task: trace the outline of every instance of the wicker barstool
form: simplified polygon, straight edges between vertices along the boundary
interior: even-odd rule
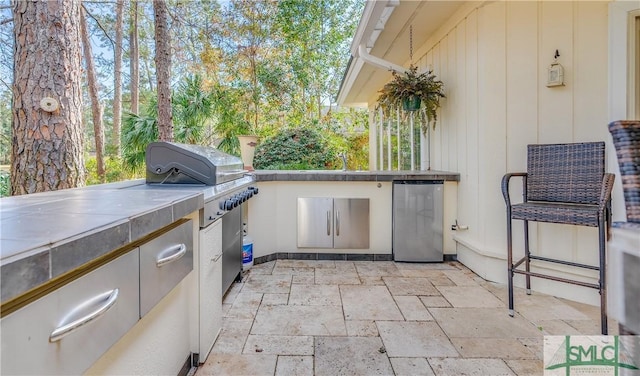
[[[527,145],[527,172],[504,174],[501,186],[507,209],[507,243],[509,316],[514,316],[514,303],[513,278],[515,273],[525,275],[527,295],[531,293],[530,276],[598,289],[600,296],[602,334],[607,334],[606,288],[605,267],[606,256],[605,251],[608,229],[611,222],[610,207],[610,199],[615,175],[605,172],[605,142],[590,142],[586,143],[550,144]],[[531,254],[529,246],[529,221],[543,222],[597,227],[599,231],[599,265],[589,265],[558,259],[539,256]],[[531,260],[553,263],[599,271],[599,280],[597,284],[564,278],[531,271]],[[512,243],[512,222],[515,219],[524,221],[524,256],[514,263]],[[509,195],[509,182],[513,176],[522,177],[523,183],[523,202],[512,204]],[[524,270],[518,267],[524,266]]]
[[[612,122],[608,126],[611,134],[617,157],[623,189],[625,203],[627,222],[614,222],[612,226],[615,228],[622,228],[626,230],[637,231],[640,237],[640,120],[621,120]],[[619,323],[619,333],[622,335],[637,335],[638,333],[629,330],[624,324]]]

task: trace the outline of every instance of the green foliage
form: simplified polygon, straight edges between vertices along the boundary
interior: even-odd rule
[[[243,99],[243,93],[241,89],[226,88],[220,85],[216,85],[212,92],[212,102],[216,120],[215,129],[217,135],[220,139],[219,149],[230,154],[240,155],[240,146],[237,137],[238,135],[249,134],[250,125],[240,110]]]
[[[10,176],[9,172],[1,170],[0,171],[0,197],[5,197],[10,196],[11,192],[10,185]]]
[[[294,128],[281,130],[273,136],[261,142],[256,149],[254,160],[254,167],[257,169],[332,169],[337,167],[336,159],[337,151],[320,132],[310,127]]]
[[[426,134],[426,129],[432,122],[434,126],[437,119],[437,110],[440,106],[440,98],[445,98],[443,81],[437,80],[435,76],[431,70],[418,74],[417,71],[417,66],[411,65],[408,71],[404,73],[400,73],[392,71],[393,79],[384,86],[380,91],[380,95],[378,101],[386,116],[390,116],[391,113],[402,106],[404,101],[414,97],[420,98],[422,111],[420,111],[420,119],[423,130]]]
[[[203,81],[201,76],[198,75],[189,76],[180,83],[178,90],[172,97],[174,129],[175,139],[188,143],[197,143],[201,141],[203,136],[206,123],[212,119],[214,107],[212,101],[212,95],[202,88]]]
[[[157,117],[146,115],[138,115],[126,112],[124,116],[121,135],[122,139],[121,141],[122,149],[123,163],[129,171],[135,172],[139,172],[144,168],[145,162],[145,151],[148,144],[158,140]]]
[[[143,171],[133,172],[125,167],[121,159],[113,157],[107,157],[105,160],[105,168],[106,172],[105,177],[105,182],[101,181],[97,173],[97,162],[95,156],[85,156],[86,181],[86,185],[96,185],[96,184],[116,182],[126,180],[143,177]]]
[[[174,116],[174,138],[175,142],[201,144],[205,141],[203,137],[207,124],[212,122],[217,106],[215,95],[204,90],[202,79],[198,74],[186,78],[179,86],[177,92],[172,95],[172,108]],[[146,108],[146,115],[138,115],[130,113],[124,113],[122,129],[122,152],[124,165],[130,172],[139,172],[144,168],[146,147],[150,143],[158,140],[157,117],[157,101],[152,98]]]

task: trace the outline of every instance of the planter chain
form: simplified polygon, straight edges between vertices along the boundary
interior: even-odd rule
[[[413,64],[413,40],[412,25],[410,25],[410,47],[410,63]]]

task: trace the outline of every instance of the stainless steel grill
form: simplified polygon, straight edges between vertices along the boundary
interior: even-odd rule
[[[242,267],[242,204],[259,192],[258,188],[251,185],[256,182],[254,176],[243,169],[243,164],[240,158],[222,152],[214,148],[198,145],[184,144],[168,142],[155,142],[148,145],[146,152],[146,184],[155,185],[201,187],[204,197],[204,207],[200,211],[200,226],[202,230],[222,217],[222,258],[223,280],[222,293],[224,294],[231,284],[240,274]],[[200,248],[213,246],[208,244],[200,244]]]

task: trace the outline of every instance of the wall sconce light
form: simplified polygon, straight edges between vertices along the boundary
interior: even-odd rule
[[[557,60],[560,55],[558,50],[555,50],[554,61],[548,68],[547,71],[547,87],[564,86],[564,70],[562,65],[557,62]]]

